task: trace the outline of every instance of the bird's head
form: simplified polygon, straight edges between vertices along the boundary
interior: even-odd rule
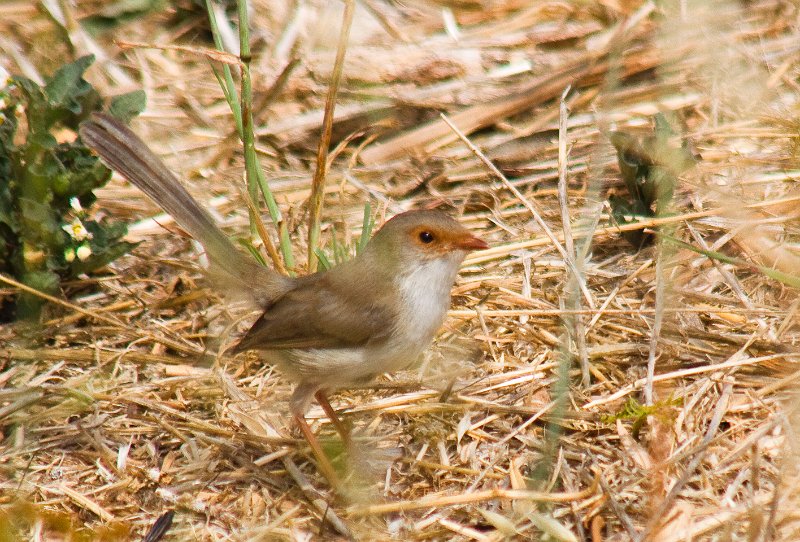
[[[370,242],[371,248],[381,255],[381,259],[394,261],[400,267],[413,267],[436,261],[450,261],[456,270],[469,252],[488,248],[488,244],[474,235],[457,221],[443,212],[435,210],[415,210],[399,214],[387,221]]]

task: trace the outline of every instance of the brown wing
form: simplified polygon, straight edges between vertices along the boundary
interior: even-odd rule
[[[266,310],[236,346],[235,351],[289,349],[332,348],[342,348],[362,345],[389,336],[392,332],[394,317],[391,311],[392,303],[391,297],[398,294],[392,289],[375,287],[374,277],[364,277],[364,282],[347,278],[348,265],[330,272],[308,276],[297,280],[297,287],[280,298]],[[358,294],[354,295],[352,284],[359,284]],[[371,292],[372,295],[358,295],[362,292]]]

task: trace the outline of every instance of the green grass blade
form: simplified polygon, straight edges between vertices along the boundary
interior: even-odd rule
[[[330,261],[324,253],[320,248],[315,248],[315,253],[318,259],[318,261],[323,270],[330,270],[333,266]]]
[[[686,242],[662,233],[654,232],[666,241],[715,260],[734,265],[745,269],[756,270],[768,277],[778,281],[791,287],[800,288],[800,277],[783,272],[769,267],[751,263],[739,258],[734,257],[715,251],[703,249],[692,245]]]
[[[374,227],[374,220],[371,215],[371,205],[369,201],[366,201],[364,208],[364,213],[362,223],[362,228],[361,235],[358,241],[357,248],[357,253],[361,253],[369,241],[372,235],[372,231]]]

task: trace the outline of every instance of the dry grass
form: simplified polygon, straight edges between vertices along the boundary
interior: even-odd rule
[[[799,537],[797,399],[800,363],[797,292],[750,267],[738,268],[667,244],[635,252],[622,240],[603,203],[609,191],[625,193],[605,130],[647,134],[656,111],[673,112],[702,162],[680,180],[671,215],[649,222],[694,245],[797,274],[798,256],[800,13],[792,1],[685,3],[663,8],[637,2],[531,2],[512,0],[429,3],[358,1],[341,82],[324,203],[321,240],[358,236],[364,201],[371,198],[379,220],[400,210],[435,205],[446,207],[493,245],[469,260],[455,289],[451,314],[420,370],[388,376],[374,385],[337,394],[333,404],[355,428],[361,453],[347,469],[353,491],[347,496],[332,495],[291,426],[286,408],[290,384],[253,356],[216,355],[252,318],[221,303],[201,278],[196,247],[180,237],[144,196],[117,179],[99,194],[99,212],[139,222],[130,231],[143,244],[103,274],[64,287],[71,305],[54,307],[42,329],[0,326],[0,512],[0,539],[11,517],[21,524],[22,539],[60,540],[63,524],[71,522],[76,535],[140,539],[164,511],[177,510],[166,540],[296,540],[352,538],[363,540],[473,540],[540,539],[543,531],[560,540],[793,540]],[[108,95],[145,87],[149,110],[133,125],[233,232],[246,232],[241,153],[227,106],[203,54],[205,25],[201,13],[180,18],[170,11],[137,18],[96,39],[110,61],[92,67],[91,81]],[[302,263],[306,253],[307,209],[325,98],[338,38],[341,4],[253,0],[253,42],[258,150]],[[48,72],[70,55],[63,36],[33,2],[17,0],[0,5],[0,63],[14,72]],[[456,124],[508,180],[504,185],[438,114]],[[565,355],[573,358],[565,404],[558,405],[559,368]],[[309,415],[332,450],[338,444],[327,421],[317,407]],[[567,86],[564,143],[559,161],[559,101]],[[79,0],[72,17],[84,17],[105,3]],[[536,210],[569,256],[568,262],[531,213]],[[87,48],[85,36],[73,26],[67,34],[77,52]],[[190,49],[114,46],[114,39]],[[644,410],[626,402],[650,396],[654,404]],[[579,268],[585,289],[571,279],[571,267]],[[582,386],[581,358],[592,381]],[[559,166],[566,203],[559,205]]]

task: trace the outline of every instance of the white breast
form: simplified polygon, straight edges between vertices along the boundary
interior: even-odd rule
[[[403,309],[406,325],[406,339],[427,345],[443,322],[447,310],[450,302],[450,291],[454,282],[461,259],[458,254],[424,262],[403,276],[398,277],[398,285],[403,303]]]

